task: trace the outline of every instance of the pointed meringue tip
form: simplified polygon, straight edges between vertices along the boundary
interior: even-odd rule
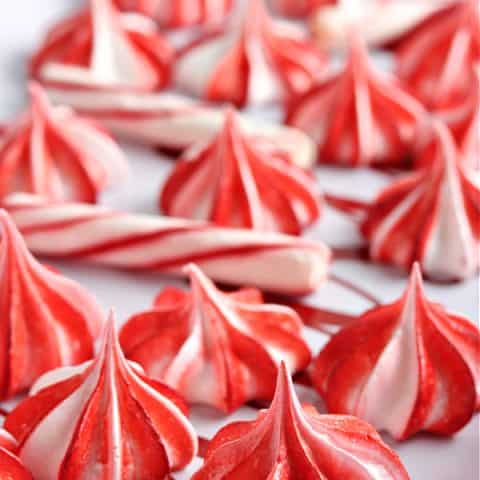
[[[202,274],[201,270],[195,263],[191,262],[192,263],[188,263],[183,269],[183,272],[191,278],[200,276]]]
[[[442,152],[441,156],[446,164],[455,164],[456,162],[458,150],[455,140],[451,131],[445,123],[437,119],[432,122],[433,133],[438,139]]]
[[[188,275],[192,291],[196,292],[204,291],[207,285],[209,285],[211,281],[200,268],[195,263],[189,263],[184,269],[185,273]]]
[[[28,85],[28,90],[31,100],[33,108],[34,108],[45,113],[48,109],[50,104],[47,93],[44,89],[39,83],[34,81],[30,81]]]
[[[28,84],[28,91],[31,97],[35,97],[43,94],[44,92],[43,88],[42,87],[37,81],[31,80]]]
[[[347,28],[347,37],[349,49],[350,56],[355,58],[358,56],[368,56],[368,48],[367,43],[357,24],[351,21]]]
[[[225,115],[225,123],[229,124],[233,124],[237,120],[238,114],[236,108],[232,105],[230,105],[226,107],[224,115]]]
[[[282,360],[280,364],[278,369],[277,382],[277,389],[276,396],[280,392],[285,390],[289,385],[291,381],[290,373],[285,362]]]
[[[419,262],[414,262],[413,266],[412,264],[409,280],[409,288],[417,290],[418,289],[423,289],[423,277],[420,264]]]
[[[1,208],[0,209],[0,240],[2,235],[2,231],[9,230],[16,228],[9,214],[5,209]]]
[[[110,331],[111,330],[115,331],[116,329],[116,312],[114,306],[109,309],[106,325],[106,329]]]
[[[279,368],[279,376],[283,376],[284,378],[288,378],[289,376],[289,371],[286,364],[284,360],[283,359],[280,363]]]
[[[5,221],[8,217],[9,219],[9,215],[8,213],[5,209],[1,208],[0,209],[0,221]]]
[[[102,338],[102,344],[101,351],[105,351],[108,347],[113,345],[115,342],[117,337],[116,318],[115,308],[110,308],[108,316],[104,326]]]
[[[223,128],[224,132],[230,132],[234,131],[238,129],[240,124],[240,117],[237,111],[234,106],[228,106],[224,112],[224,119]]]

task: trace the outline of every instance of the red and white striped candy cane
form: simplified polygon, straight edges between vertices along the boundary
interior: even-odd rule
[[[111,267],[142,271],[156,271],[184,276],[184,267],[191,262],[198,264],[213,280],[235,285],[249,285],[276,292],[292,294],[308,293],[320,286],[326,278],[331,255],[330,250],[325,245],[290,236],[245,230],[220,228],[207,224],[180,219],[116,212],[104,207],[77,203],[53,203],[36,196],[15,194],[6,199],[2,205],[10,214],[22,233],[30,249],[36,254],[56,258],[79,259]]]

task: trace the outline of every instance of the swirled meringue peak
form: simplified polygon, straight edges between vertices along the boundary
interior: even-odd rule
[[[164,290],[157,298],[153,309],[132,317],[121,331],[121,344],[128,358],[142,365],[150,376],[164,382],[181,393],[190,403],[209,405],[226,412],[231,412],[251,400],[269,400],[273,396],[277,371],[280,361],[285,361],[291,373],[307,368],[310,361],[310,351],[301,336],[302,321],[294,311],[286,307],[264,304],[260,290],[246,289],[227,294],[220,292],[198,267],[192,265],[187,268],[190,274],[191,292],[170,288]]]
[[[0,428],[0,477],[3,480],[33,480],[32,475],[27,470],[15,454],[18,447],[16,440],[6,431]]]
[[[225,126],[209,144],[193,147],[177,164],[165,185],[161,194],[160,205],[163,212],[172,216],[206,220],[225,226],[298,234],[320,216],[320,196],[313,177],[295,164],[293,157],[265,139],[249,135],[244,131],[236,114],[232,109],[226,113]]]
[[[162,27],[169,28],[178,28],[201,24],[214,24],[222,22],[233,7],[234,0],[127,0],[116,0],[116,4],[121,8],[127,11],[138,11],[155,19]]]
[[[209,33],[185,48],[177,62],[176,75],[177,84],[187,92],[212,101],[229,102],[239,106],[256,106],[286,99],[293,94],[298,94],[309,88],[317,77],[324,73],[326,62],[323,54],[307,41],[303,33],[295,27],[276,22],[269,15],[262,0],[247,0],[247,4],[242,10],[232,26],[221,30],[213,34]]]
[[[412,151],[416,127],[424,112],[423,107],[396,84],[395,80],[386,73],[376,69],[369,58],[367,48],[357,32],[351,34],[350,50],[346,65],[340,72],[319,83],[304,95],[292,102],[287,117],[287,123],[308,133],[318,145],[320,161],[346,166],[364,166],[372,164],[388,166],[397,166],[405,164]]]
[[[441,435],[452,435],[468,423],[480,402],[480,376],[478,368],[480,360],[480,333],[475,325],[465,318],[450,313],[440,305],[427,299],[423,289],[420,270],[418,264],[413,267],[409,284],[403,296],[397,302],[375,308],[364,314],[333,337],[314,362],[312,376],[314,384],[325,400],[330,412],[352,414],[369,422],[379,430],[387,431],[398,440],[404,440],[422,430]]]
[[[408,480],[408,475],[396,454],[385,445],[376,431],[368,424],[354,417],[330,415],[320,415],[313,406],[302,407],[297,397],[290,377],[283,363],[279,371],[275,396],[269,409],[260,413],[256,421],[233,423],[220,430],[210,443],[203,467],[191,480],[224,480],[236,478],[241,479],[269,480],[273,479],[290,480],[343,480],[347,479],[364,480]]]
[[[29,252],[22,237],[5,211],[0,211],[0,399],[9,398],[28,389],[39,376],[54,368],[76,364],[90,359],[93,355],[95,338],[100,329],[103,318],[100,308],[91,296],[78,285],[38,263]]]
[[[370,244],[370,255],[372,259],[408,269],[417,260],[425,276],[432,280],[446,282],[466,279],[477,271],[479,266],[479,252],[480,226],[478,220],[480,209],[480,185],[477,174],[462,158],[447,127],[439,122],[434,122],[431,127],[435,131],[436,140],[429,143],[418,163],[428,166],[394,182],[383,190],[369,208],[361,229]]]
[[[460,95],[464,95],[471,89],[471,77],[474,71],[474,65],[480,61],[480,8],[477,0],[457,0],[434,14],[414,30],[402,43],[397,50],[398,74],[410,91],[428,107],[433,108],[447,99]]]
[[[5,427],[20,442],[19,456],[35,475],[36,480],[65,480],[84,478],[106,479],[120,478],[127,480],[154,478],[161,480],[167,480],[170,471],[183,468],[193,459],[197,449],[197,437],[186,416],[186,407],[178,395],[167,387],[146,377],[139,366],[127,362],[118,343],[112,315],[106,327],[100,351],[94,361],[73,368],[55,370],[42,377],[32,389],[30,397],[23,401],[6,419]]]
[[[122,15],[114,7],[111,0],[91,0],[89,9],[59,23],[49,32],[42,46],[32,59],[31,68],[31,75],[50,89],[62,91],[65,103],[71,104],[78,103],[77,97],[83,95],[89,98],[96,96],[101,102],[103,96],[115,94],[119,97],[129,93],[141,94],[160,90],[170,81],[170,66],[173,56],[173,49],[165,38],[159,33],[158,28],[152,20],[139,14]]]
[[[30,84],[31,106],[20,118],[7,128],[0,143],[0,198],[15,192],[20,192],[36,194],[54,201],[74,201],[94,203],[101,192],[107,187],[123,179],[128,172],[127,161],[119,147],[107,133],[88,120],[78,116],[68,108],[51,106],[44,91],[37,83]]]

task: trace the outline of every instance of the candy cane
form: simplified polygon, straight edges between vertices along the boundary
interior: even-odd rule
[[[7,198],[2,206],[8,211],[24,236],[28,246],[34,253],[54,258],[78,259],[110,267],[140,271],[155,271],[183,276],[183,267],[190,262],[197,263],[213,280],[236,285],[253,285],[270,291],[294,294],[311,292],[321,285],[326,277],[331,254],[325,245],[290,236],[237,229],[218,228],[209,224],[180,219],[116,212],[105,207],[76,203],[52,203],[32,195],[16,194]]]

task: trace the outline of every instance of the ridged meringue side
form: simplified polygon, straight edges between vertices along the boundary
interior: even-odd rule
[[[49,104],[46,94],[38,84],[30,83],[31,108],[5,129],[0,144],[0,198],[16,192],[32,193],[56,201],[76,201],[94,203],[101,192],[124,178],[128,170],[127,161],[119,147],[107,133],[92,122],[75,114],[72,110],[64,107],[54,107]]]
[[[459,95],[463,96],[468,92],[471,86],[471,78],[474,72],[474,65],[480,61],[480,8],[477,0],[458,0],[447,5],[442,9],[431,16],[408,35],[398,48],[397,53],[397,73],[410,91],[428,107],[432,108]]]
[[[176,68],[176,81],[179,87],[192,94],[213,101],[233,103],[237,106],[254,106],[287,99],[293,94],[298,94],[309,88],[317,77],[324,73],[325,61],[323,54],[307,40],[301,31],[293,27],[276,22],[270,17],[262,0],[248,0],[239,18],[234,19],[233,25],[213,34],[209,33],[186,47],[179,57]]]
[[[170,288],[165,289],[156,299],[153,309],[132,317],[121,331],[120,341],[127,357],[143,366],[148,375],[167,384],[181,393],[189,403],[209,405],[226,412],[233,411],[250,400],[269,400],[273,396],[278,365],[283,360],[291,372],[297,372],[307,367],[311,358],[309,349],[301,335],[303,325],[301,320],[293,310],[282,306],[264,304],[260,291],[255,289],[244,289],[228,294],[220,292],[198,267],[191,265],[188,269],[190,276],[191,292]]]
[[[53,368],[80,363],[90,359],[94,352],[94,341],[101,327],[103,316],[100,308],[91,296],[77,284],[43,266],[35,260],[28,250],[22,237],[5,211],[0,210],[0,398],[4,399],[27,390],[39,376]]]
[[[297,234],[310,225],[320,216],[320,194],[316,187],[314,177],[293,163],[294,156],[288,154],[267,140],[247,134],[233,110],[228,110],[222,130],[209,143],[195,146],[180,159],[164,186],[161,194],[160,203],[161,210],[168,215],[209,221],[222,226],[245,228],[267,231],[276,231],[291,234]]]
[[[260,413],[256,421],[233,423],[220,430],[210,443],[205,459],[205,464],[191,480],[224,480],[236,478],[241,479],[270,480],[274,479],[291,480],[343,480],[347,479],[364,480],[408,480],[408,475],[396,454],[385,445],[375,430],[368,424],[356,418],[347,416],[321,415],[312,407],[302,407],[295,393],[291,379],[283,364],[279,372],[275,396],[269,409]]]
[[[458,152],[451,134],[447,128],[439,122],[434,122],[431,127],[436,138],[423,154],[425,158],[419,159],[420,163],[429,166],[395,181],[381,192],[367,211],[366,218],[361,227],[362,232],[370,244],[370,255],[372,259],[408,269],[417,260],[425,276],[435,281],[457,281],[467,278],[476,272],[479,266],[479,252],[480,230],[478,219],[480,208],[480,185],[477,174],[464,162]]]
[[[90,0],[88,9],[55,25],[47,35],[44,42],[33,58],[31,64],[31,76],[47,86],[68,91],[75,99],[75,92],[97,92],[101,101],[103,95],[134,93],[138,94],[160,90],[169,83],[171,63],[173,59],[173,49],[152,20],[139,14],[121,15],[114,6],[111,0]]]
[[[291,102],[287,116],[287,124],[298,128],[309,134],[318,146],[319,161],[344,166],[363,166],[370,165],[397,166],[406,164],[412,152],[417,124],[424,114],[424,108],[400,87],[395,80],[386,73],[376,69],[369,58],[366,46],[356,31],[350,37],[350,49],[346,65],[341,71],[320,82],[303,95]]]
[[[387,431],[398,440],[404,440],[421,431],[426,431],[440,435],[453,435],[469,422],[480,403],[480,333],[477,327],[467,319],[450,313],[440,305],[427,299],[423,289],[421,273],[417,263],[412,270],[409,284],[404,294],[397,302],[372,309],[334,336],[315,360],[312,370],[313,383],[324,398],[330,412],[351,414],[370,422],[376,429]]]
[[[212,24],[221,23],[232,9],[234,0],[129,0],[116,0],[116,4],[121,8],[127,11],[138,11],[155,19],[162,27],[171,28],[177,28],[186,27],[194,25]]]
[[[183,402],[177,394],[165,386],[146,377],[140,367],[127,362],[118,343],[112,316],[106,328],[100,352],[94,361],[72,369],[61,369],[48,373],[32,391],[32,395],[21,403],[6,419],[5,428],[19,440],[19,456],[34,473],[36,480],[66,480],[82,478],[135,480],[151,478],[166,480],[170,471],[183,468],[193,459],[197,450],[197,436],[185,415],[187,411]]]
[[[0,428],[0,477],[3,480],[33,480],[32,476],[23,465],[15,454],[16,450],[18,447],[16,440],[6,431]]]

